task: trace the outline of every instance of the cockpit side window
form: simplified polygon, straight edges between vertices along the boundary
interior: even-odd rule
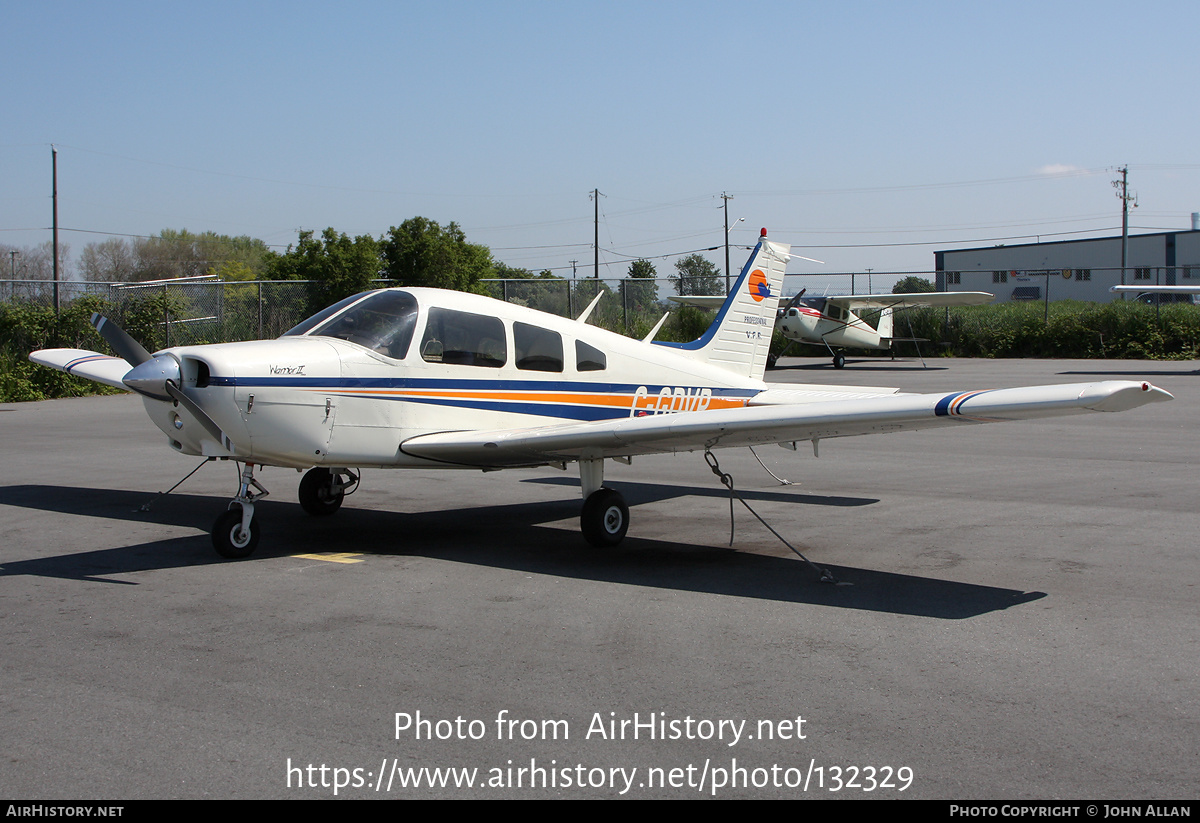
[[[395,359],[404,359],[414,334],[418,311],[418,305],[414,296],[407,292],[390,290],[377,293],[334,316],[312,330],[309,335],[339,338],[365,347]]]
[[[580,340],[575,340],[577,371],[597,371],[606,369],[606,356],[604,352]]]
[[[431,307],[420,347],[421,357],[428,362],[498,368],[507,363],[507,347],[503,323],[498,318],[436,307]]]
[[[563,350],[562,337],[558,333],[535,326],[519,322],[513,322],[516,365],[518,369],[551,372],[563,372]]]

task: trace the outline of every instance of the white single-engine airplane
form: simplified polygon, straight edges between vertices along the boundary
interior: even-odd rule
[[[805,298],[803,291],[788,300],[781,299],[777,322],[784,337],[793,341],[825,346],[831,352],[835,368],[842,369],[845,364],[844,349],[857,349],[890,351],[895,342],[913,342],[916,338],[898,338],[893,336],[893,313],[898,310],[926,307],[952,307],[978,305],[990,302],[995,295],[984,292],[939,292],[834,296]],[[702,308],[719,308],[726,299],[720,296],[671,296],[671,301]],[[872,327],[855,313],[871,309],[881,310],[876,328]]]
[[[1108,382],[924,395],[899,395],[895,389],[769,386],[762,380],[789,246],[768,242],[765,231],[711,327],[696,341],[682,345],[631,339],[584,323],[594,303],[576,321],[470,294],[423,288],[377,290],[349,297],[310,318],[275,340],[177,347],[150,354],[116,326],[94,316],[95,325],[120,357],[73,349],[42,350],[29,356],[35,362],[141,394],[148,414],[176,452],[234,460],[243,464],[238,492],[211,531],[215,549],[225,558],[247,557],[260,539],[254,503],[266,493],[254,475],[256,465],[309,469],[299,484],[299,502],[310,515],[336,512],[364,468],[468,468],[481,470],[578,463],[583,498],[582,533],[594,545],[615,545],[625,537],[629,511],[619,492],[603,487],[604,461],[638,455],[805,441],[841,436],[1100,411],[1121,411],[1172,396],[1144,382]]]
[[[1135,285],[1114,285],[1108,290],[1112,293],[1123,294],[1132,293],[1140,296],[1154,294],[1177,295],[1193,295],[1200,294],[1200,286],[1196,285],[1143,286]]]

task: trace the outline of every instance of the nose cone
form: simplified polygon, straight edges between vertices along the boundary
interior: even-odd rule
[[[178,386],[181,378],[179,362],[171,355],[161,354],[135,367],[125,375],[122,381],[129,389],[145,396],[160,400],[169,401],[173,398],[166,392],[166,382],[171,381]]]

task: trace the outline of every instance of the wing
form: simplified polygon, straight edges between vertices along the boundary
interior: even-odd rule
[[[32,352],[28,358],[33,362],[117,388],[129,390],[127,386],[122,382],[122,378],[131,371],[132,366],[124,359],[86,350],[74,349],[50,349]]]
[[[1171,286],[1129,285],[1114,285],[1108,290],[1113,293],[1153,293],[1176,294],[1200,294],[1200,286],[1177,285]]]
[[[727,300],[727,296],[722,295],[718,296],[668,296],[669,300],[678,304],[699,308],[712,309],[718,309],[722,307]]]
[[[1073,414],[1091,411],[1121,411],[1172,398],[1170,394],[1147,383],[1110,381],[1096,383],[1047,386],[945,394],[900,395],[881,393],[864,397],[822,400],[798,404],[749,405],[742,408],[670,414],[510,430],[449,432],[412,437],[400,445],[407,455],[459,465],[500,468],[589,459],[687,451],[922,429],[971,422],[996,422]]]
[[[841,306],[852,311],[863,309],[971,306],[986,304],[994,298],[994,294],[983,292],[930,292],[925,293],[890,294],[834,296],[825,298],[826,302]]]

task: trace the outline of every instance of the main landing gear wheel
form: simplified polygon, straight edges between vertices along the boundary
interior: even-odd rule
[[[840,369],[844,368],[845,364],[845,356],[841,353],[836,353],[833,358],[833,364],[836,369]]]
[[[257,520],[252,519],[248,529],[242,529],[242,506],[234,505],[219,516],[215,521],[211,535],[214,548],[220,556],[229,559],[242,559],[249,556],[256,548],[259,538],[259,528]]]
[[[610,547],[619,544],[625,536],[629,522],[629,510],[621,494],[613,489],[602,488],[589,495],[584,504],[581,514],[581,530],[587,542],[596,547]]]
[[[334,514],[341,506],[345,496],[345,487],[340,481],[340,477],[327,468],[317,467],[308,471],[301,480],[298,493],[299,501],[304,511],[313,516],[325,516]]]

